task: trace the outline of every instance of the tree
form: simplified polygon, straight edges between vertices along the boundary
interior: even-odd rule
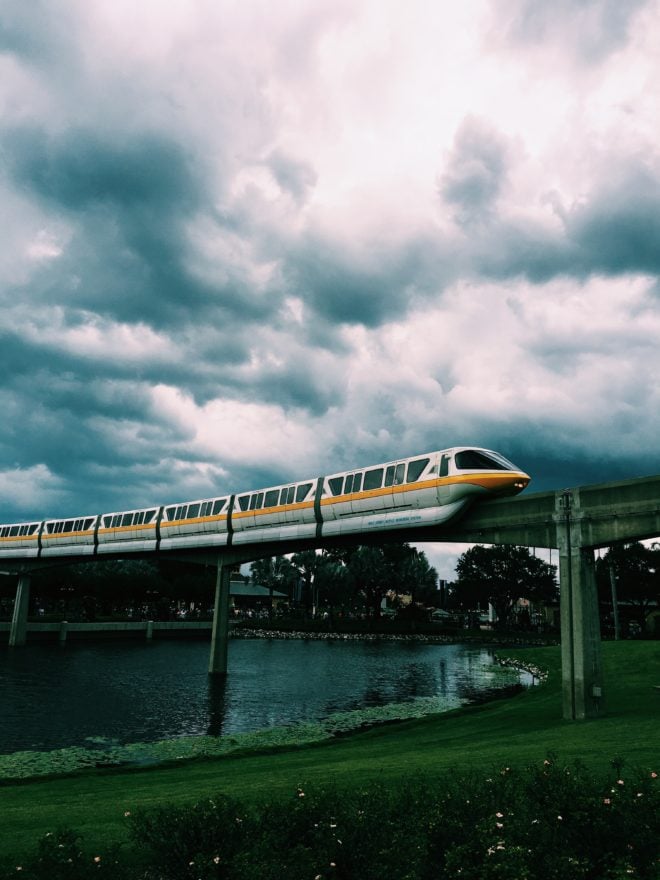
[[[643,631],[649,611],[660,602],[660,547],[657,543],[649,547],[639,542],[612,546],[597,564],[597,578],[600,595],[611,602],[610,581],[610,566],[614,571],[617,584],[617,598],[619,602],[628,604]]]
[[[505,627],[517,601],[522,598],[534,601],[553,599],[557,595],[556,568],[531,554],[528,548],[512,545],[498,545],[490,547],[475,545],[459,557],[456,568],[457,578],[455,586],[461,598],[473,603],[488,602],[495,607],[499,627]]]
[[[286,593],[290,598],[293,592],[293,588],[297,575],[297,571],[289,559],[283,555],[275,557],[267,557],[251,562],[250,573],[252,582],[268,588],[269,592],[269,617],[272,617],[273,601],[273,594],[275,590]]]

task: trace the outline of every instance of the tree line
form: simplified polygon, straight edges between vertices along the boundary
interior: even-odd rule
[[[424,552],[401,542],[379,545],[297,553],[257,560],[251,564],[250,580],[274,593],[285,594],[289,607],[309,615],[324,608],[378,618],[385,605],[401,614],[414,614],[416,609],[440,607],[459,613],[494,607],[500,627],[510,625],[520,598],[538,606],[559,602],[556,567],[538,558],[525,547],[504,545],[471,547],[458,558],[455,581],[438,590],[438,576]],[[105,561],[58,567],[35,572],[32,577],[32,612],[40,602],[46,613],[65,609],[89,618],[120,613],[147,613],[165,618],[179,602],[207,613],[212,603],[216,576],[216,568],[163,559]],[[613,546],[596,561],[596,577],[606,634],[612,627],[613,595],[621,611],[624,622],[633,620],[643,631],[649,612],[660,607],[660,542],[649,545],[636,542]],[[14,578],[0,578],[0,612],[8,617],[15,592]]]

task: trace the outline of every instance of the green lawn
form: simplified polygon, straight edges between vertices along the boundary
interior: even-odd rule
[[[501,651],[525,659],[549,672],[547,683],[519,696],[424,719],[387,725],[311,746],[203,760],[142,770],[87,771],[75,776],[0,786],[0,859],[20,857],[32,850],[40,836],[65,824],[82,833],[86,849],[107,848],[110,843],[125,841],[125,812],[152,805],[192,801],[219,791],[244,799],[262,799],[292,793],[296,788],[331,782],[348,788],[376,779],[393,783],[411,776],[436,777],[453,770],[493,770],[543,761],[550,750],[567,764],[576,759],[596,768],[622,757],[628,765],[660,771],[660,642],[630,642],[604,643],[606,715],[587,722],[563,722],[561,715],[559,647]]]

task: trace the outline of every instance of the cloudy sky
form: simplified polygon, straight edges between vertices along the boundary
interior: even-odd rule
[[[454,445],[473,444],[500,450],[533,476],[532,491],[660,472],[660,296],[659,2],[639,0],[467,0],[461,4],[423,0],[240,0],[1,0],[0,5],[0,328],[1,338],[0,518],[3,522],[114,510],[247,489]],[[432,556],[444,577],[453,548]]]

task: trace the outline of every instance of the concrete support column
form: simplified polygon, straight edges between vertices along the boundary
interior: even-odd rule
[[[146,640],[152,640],[153,638],[154,624],[154,620],[148,620],[146,626]]]
[[[30,593],[30,575],[22,573],[19,577],[10,631],[9,642],[9,646],[20,646],[24,645],[26,641],[28,612]]]
[[[600,628],[593,548],[584,546],[580,508],[579,489],[556,493],[556,519],[559,551],[563,715],[566,720],[581,720],[597,716],[603,712],[603,689]]]
[[[68,621],[61,621],[60,626],[58,637],[58,641],[60,645],[65,645],[67,637],[68,629]]]
[[[218,557],[215,597],[209,669],[209,674],[226,674],[228,665],[227,661],[228,655],[229,627],[229,597],[231,566],[227,561],[223,561],[222,557]]]

